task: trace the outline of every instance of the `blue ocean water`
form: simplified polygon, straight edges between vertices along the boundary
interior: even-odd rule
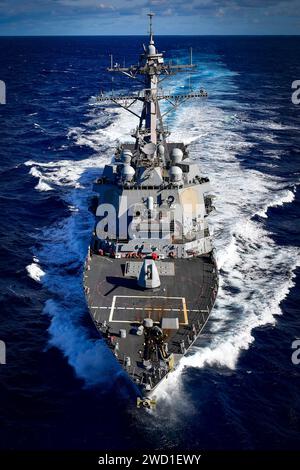
[[[134,63],[145,38],[133,37],[0,38],[0,78],[7,84],[7,104],[0,107],[0,234],[1,300],[0,339],[6,342],[8,364],[0,366],[0,448],[5,449],[188,450],[231,449],[296,449],[300,442],[300,366],[293,365],[291,344],[299,333],[300,272],[299,268],[300,224],[299,176],[300,172],[300,107],[291,103],[291,82],[300,78],[300,37],[157,37],[157,46],[173,59],[187,60],[190,46],[199,69],[191,76],[176,76],[165,83],[166,88],[179,92],[192,87],[206,87],[209,100],[188,103],[167,118],[173,139],[181,138],[189,144],[192,157],[199,160],[203,172],[210,177],[216,194],[216,212],[211,218],[220,273],[220,289],[217,303],[206,330],[189,356],[183,359],[180,368],[157,392],[158,406],[155,413],[140,413],[135,409],[133,391],[91,325],[81,285],[82,269],[94,220],[88,209],[92,182],[105,162],[111,158],[116,141],[126,139],[135,124],[134,118],[115,108],[100,108],[95,105],[95,95],[101,90],[137,90],[137,84],[120,78],[111,79],[105,71],[111,52],[118,62]]]

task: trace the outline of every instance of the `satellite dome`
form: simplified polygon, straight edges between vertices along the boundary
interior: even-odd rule
[[[131,161],[132,156],[132,152],[128,149],[124,149],[126,150],[123,150],[121,155],[121,159],[124,164],[129,164]]]
[[[171,157],[172,161],[174,164],[179,163],[181,162],[183,158],[183,154],[182,150],[178,148],[174,148],[171,152]]]
[[[148,55],[155,55],[156,53],[156,49],[154,45],[152,44],[151,43],[148,47]]]
[[[145,154],[149,156],[153,156],[155,153],[156,149],[156,145],[153,143],[151,142],[146,144],[142,147],[140,147],[141,151]]]
[[[133,167],[129,165],[127,165],[122,168],[122,176],[124,180],[128,182],[132,181],[133,178],[135,174],[135,171]]]
[[[173,181],[177,182],[181,181],[182,177],[182,169],[177,166],[172,166],[170,169],[169,173],[172,180]]]

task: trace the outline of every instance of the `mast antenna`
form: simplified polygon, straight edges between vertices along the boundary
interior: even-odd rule
[[[149,17],[149,28],[150,40],[150,44],[154,44],[153,37],[152,20],[152,19],[155,14],[151,12],[147,14]]]
[[[137,65],[126,66],[124,60],[123,67],[117,62],[115,62],[111,53],[110,57],[111,58],[109,72],[118,73],[122,74],[130,78],[143,83],[144,87],[143,91],[138,93],[128,93],[120,95],[114,95],[113,90],[113,81],[111,94],[103,95],[102,93],[97,99],[98,102],[112,102],[118,105],[135,116],[139,119],[139,125],[136,132],[132,135],[136,140],[136,145],[147,144],[152,144],[156,145],[164,140],[170,134],[163,128],[163,117],[189,99],[206,97],[207,93],[203,90],[193,91],[191,87],[191,79],[189,79],[189,89],[186,93],[176,94],[171,93],[165,94],[159,90],[159,86],[160,82],[178,72],[185,72],[195,68],[193,61],[193,52],[191,47],[190,52],[190,63],[184,64],[175,63],[171,61],[168,63],[164,63],[163,53],[159,53],[154,45],[153,34],[153,19],[154,13],[150,12],[146,14],[149,18],[149,23],[150,45],[144,47],[144,51]],[[161,115],[159,100],[166,100],[171,106]],[[134,106],[138,102],[142,102],[142,112],[137,111]]]
[[[194,65],[193,64],[193,50],[191,46],[190,48],[190,66]],[[191,74],[189,74],[189,88],[190,92],[192,90],[191,85]]]

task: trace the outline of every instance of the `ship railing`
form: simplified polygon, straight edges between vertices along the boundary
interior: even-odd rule
[[[182,349],[183,343],[186,337],[188,343],[188,347],[190,347],[196,340],[198,336],[202,330],[204,326],[207,321],[209,314],[214,304],[215,300],[217,284],[213,287],[215,293],[213,294],[213,298],[210,298],[209,302],[205,309],[198,309],[201,314],[201,319],[197,319],[193,324],[192,322],[191,330],[188,334],[184,334],[185,338],[179,342],[179,352],[183,353],[182,352]]]

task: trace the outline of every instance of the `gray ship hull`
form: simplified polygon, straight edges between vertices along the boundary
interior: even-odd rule
[[[159,267],[162,281],[161,286],[155,289],[144,289],[140,288],[134,275],[135,267],[139,270],[139,260],[116,259],[106,256],[100,256],[90,252],[85,264],[84,283],[86,296],[90,313],[96,327],[118,361],[141,391],[141,398],[149,395],[170,372],[175,369],[180,359],[188,350],[200,334],[207,321],[215,301],[218,287],[218,276],[215,261],[213,255],[197,257],[186,259],[162,260]],[[149,373],[145,364],[145,336],[137,334],[137,328],[142,325],[145,318],[151,318],[153,323],[161,326],[163,318],[166,326],[163,330],[168,356],[173,358],[167,366],[157,347],[151,358],[152,366],[157,366],[157,374]],[[177,321],[177,330],[172,327],[173,321]],[[171,322],[171,329],[168,328],[168,322]]]

